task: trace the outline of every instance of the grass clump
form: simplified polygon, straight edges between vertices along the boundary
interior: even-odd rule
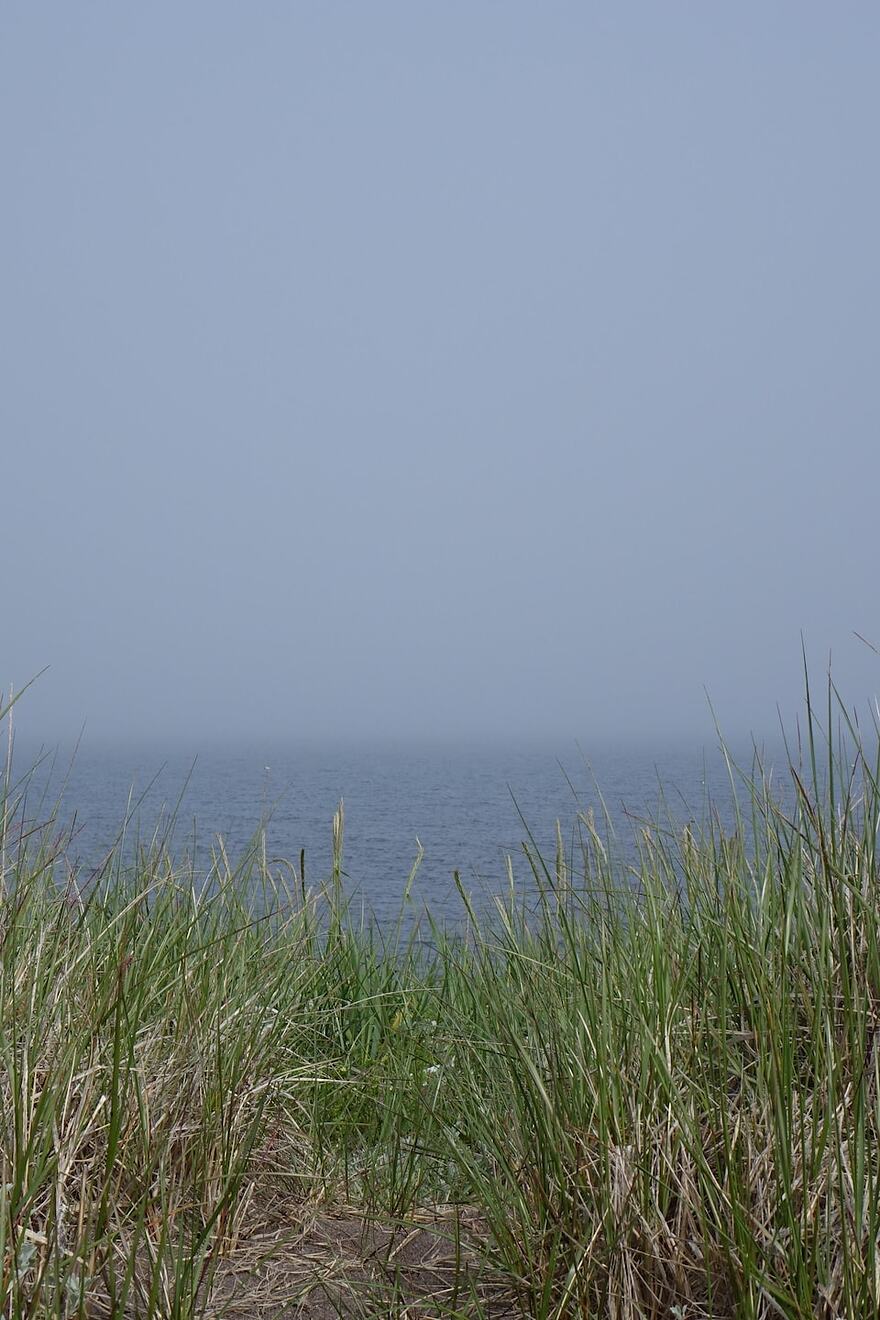
[[[792,759],[788,806],[772,794],[760,767],[739,782],[738,826],[724,831],[713,816],[702,832],[642,829],[638,866],[622,868],[589,816],[579,817],[579,850],[546,866],[529,843],[533,882],[478,913],[462,887],[462,927],[384,931],[350,918],[341,890],[342,815],[337,815],[335,872],[315,894],[257,847],[234,867],[221,849],[200,885],[156,843],[125,864],[121,848],[87,884],[70,867],[54,827],[26,828],[23,786],[6,782],[0,945],[0,1301],[3,1316],[194,1315],[641,1317],[864,1317],[880,1313],[878,1098],[880,1091],[880,779],[878,765],[841,709],[845,737],[832,745],[830,702],[824,740],[810,703],[804,755]]]

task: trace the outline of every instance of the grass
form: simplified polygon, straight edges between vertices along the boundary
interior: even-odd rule
[[[270,864],[259,845],[234,865],[219,847],[207,886],[197,887],[155,840],[126,865],[120,846],[88,884],[70,869],[52,812],[40,828],[27,827],[27,779],[5,785],[0,952],[0,1304],[2,1316],[195,1315],[641,1317],[866,1317],[880,1313],[878,1102],[880,1091],[880,766],[831,692],[821,723],[809,701],[805,739],[790,768],[792,794],[783,808],[757,766],[737,781],[741,820],[731,834],[711,818],[702,833],[643,828],[637,867],[615,864],[607,832],[580,816],[578,853],[544,862],[528,844],[535,877],[527,893],[512,886],[489,916],[475,911],[462,887],[462,929],[448,934],[424,920],[419,936],[351,920],[341,890],[342,815],[334,821],[335,871],[316,893],[305,892],[298,868]]]

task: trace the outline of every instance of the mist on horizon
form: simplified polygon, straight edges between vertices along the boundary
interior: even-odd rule
[[[3,163],[0,448],[0,691],[49,667],[19,704],[15,723],[28,738],[162,743],[411,740],[712,741],[714,712],[729,737],[769,736],[802,705],[801,637],[819,692],[829,658],[843,697],[862,711],[880,688],[878,641],[875,529],[880,457],[877,309],[880,292],[880,179],[875,168],[880,8],[866,3],[773,10],[765,6],[405,4],[116,6],[6,6],[0,18],[0,159]]]

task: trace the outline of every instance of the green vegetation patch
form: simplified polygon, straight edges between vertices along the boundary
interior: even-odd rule
[[[0,1299],[4,1317],[260,1315],[628,1317],[859,1317],[880,1314],[878,1099],[880,1089],[880,914],[878,765],[838,706],[825,721],[810,708],[805,752],[790,768],[794,804],[783,810],[757,765],[744,777],[730,766],[741,804],[737,828],[725,833],[710,813],[703,830],[642,829],[638,866],[617,864],[611,829],[579,816],[575,847],[546,864],[527,846],[534,870],[527,891],[513,885],[486,916],[462,893],[462,925],[450,933],[423,919],[388,932],[350,917],[341,889],[342,815],[335,821],[336,865],[325,886],[306,892],[297,868],[273,864],[259,845],[233,866],[219,845],[208,882],[198,888],[157,843],[125,865],[121,846],[87,884],[70,866],[54,820],[25,828],[25,785],[6,781],[0,938]]]

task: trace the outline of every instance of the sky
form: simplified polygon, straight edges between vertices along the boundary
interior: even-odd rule
[[[518,0],[149,3],[5,3],[0,23],[0,689],[43,673],[16,709],[17,725],[36,736],[163,740],[573,737],[586,740],[704,737],[714,711],[726,733],[763,733],[801,700],[802,637],[817,684],[830,661],[844,696],[861,710],[880,687],[880,657],[853,634],[879,642],[878,567],[880,220],[880,7],[872,3],[522,3]]]

